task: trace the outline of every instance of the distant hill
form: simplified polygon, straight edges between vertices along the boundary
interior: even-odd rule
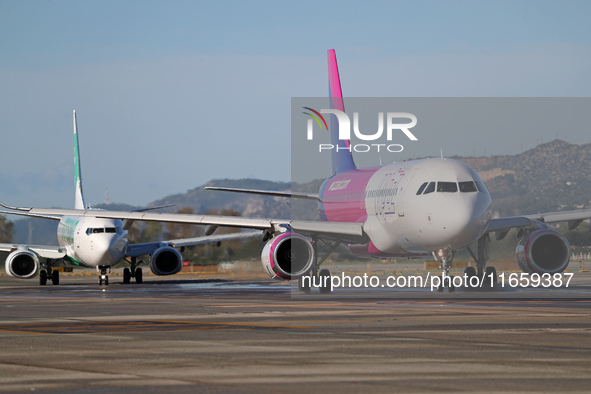
[[[172,204],[175,206],[161,211],[166,212],[173,212],[183,208],[192,208],[195,212],[204,213],[221,209],[233,209],[249,217],[288,217],[291,209],[289,198],[270,198],[245,194],[203,190],[208,186],[212,186],[285,191],[291,189],[291,182],[276,182],[253,179],[215,179],[207,183],[181,194],[171,195],[152,202],[147,206],[156,206]]]
[[[493,207],[497,215],[503,216],[591,207],[591,144],[578,145],[556,140],[514,156],[468,157],[453,157],[474,168],[483,179],[493,198]],[[224,209],[233,209],[248,217],[295,218],[314,220],[318,218],[317,205],[314,201],[293,200],[283,198],[204,190],[205,186],[213,186],[285,191],[291,190],[312,193],[317,193],[323,181],[322,179],[303,184],[267,181],[256,179],[214,179],[185,193],[168,196],[150,203],[148,206],[175,205],[160,211],[173,212],[183,208],[191,208],[197,213],[206,213]],[[38,219],[15,220],[15,230],[17,234],[17,242],[24,243],[30,240],[39,244],[55,244],[57,240],[55,234],[55,222]],[[123,204],[97,205],[96,208],[116,210],[130,210],[139,208]]]
[[[591,207],[591,144],[576,145],[560,140],[554,140],[517,155],[511,156],[497,156],[481,158],[457,158],[474,168],[481,176],[493,199],[493,208],[502,216],[514,215]]]

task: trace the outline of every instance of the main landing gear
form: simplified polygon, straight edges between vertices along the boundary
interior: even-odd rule
[[[59,271],[52,269],[53,260],[47,258],[45,264],[47,270],[41,270],[39,274],[39,281],[42,286],[46,285],[48,280],[52,280],[51,281],[53,285],[59,285]]]
[[[496,269],[491,266],[487,267],[486,263],[489,257],[490,242],[490,238],[489,234],[484,234],[478,241],[478,246],[477,255],[475,255],[468,245],[466,248],[475,262],[477,267],[467,267],[464,271],[464,275],[467,276],[467,288],[473,288],[472,284],[478,282],[480,288],[494,288],[497,283],[497,276]],[[471,281],[470,279],[476,276],[480,279],[477,281]]]
[[[336,241],[330,245],[330,249],[326,255],[322,260],[318,261],[317,252],[317,239],[312,239],[312,244],[314,255],[314,261],[308,275],[305,275],[298,278],[298,287],[299,291],[307,294],[311,292],[311,287],[318,287],[321,294],[329,294],[332,290],[332,283],[329,269],[320,269],[321,264],[322,264],[340,243],[340,241]]]
[[[143,261],[137,262],[136,257],[132,257],[130,262],[131,268],[125,268],[123,272],[123,283],[128,285],[131,281],[131,278],[135,278],[137,284],[141,284],[143,281],[143,274],[142,269],[137,267],[138,264],[143,264]]]

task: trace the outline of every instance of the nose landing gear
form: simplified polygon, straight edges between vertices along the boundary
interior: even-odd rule
[[[109,283],[107,274],[111,274],[111,267],[109,266],[98,266],[97,268],[97,272],[99,272],[99,285],[108,285]]]
[[[447,287],[449,292],[455,292],[455,286],[453,282],[454,277],[449,275],[450,271],[453,266],[453,259],[455,255],[455,251],[450,249],[441,249],[433,253],[434,258],[439,261],[442,272],[441,280],[437,289],[438,292],[443,292],[444,288]]]

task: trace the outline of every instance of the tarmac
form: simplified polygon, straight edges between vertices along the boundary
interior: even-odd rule
[[[427,288],[339,288],[327,296],[315,289],[304,295],[287,282],[219,275],[209,278],[194,274],[163,277],[145,276],[144,284],[124,284],[114,275],[109,286],[99,286],[94,277],[62,274],[60,286],[39,286],[37,280],[25,281],[0,276],[0,392],[165,392],[298,392],[474,392],[591,392],[591,273],[575,272],[568,287],[512,286],[438,293]]]

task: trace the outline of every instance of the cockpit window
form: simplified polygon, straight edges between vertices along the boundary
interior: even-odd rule
[[[486,193],[487,193],[487,190],[484,185],[481,181],[475,181],[475,183],[477,187],[479,192]]]
[[[476,192],[478,191],[474,182],[472,181],[468,181],[464,182],[459,182],[459,188],[460,192]]]
[[[416,194],[417,195],[423,194],[422,193],[427,185],[428,185],[428,182],[426,182],[422,184],[418,190]]]
[[[101,233],[116,233],[120,234],[122,231],[122,229],[117,227],[107,227],[105,228],[88,228],[86,229],[86,233],[87,235]]]
[[[457,183],[453,182],[438,182],[437,185],[437,192],[450,192],[450,193],[459,191],[458,190],[458,188]]]
[[[428,186],[426,188],[423,194],[426,194],[424,195],[431,193],[435,191],[435,182],[430,182]]]

